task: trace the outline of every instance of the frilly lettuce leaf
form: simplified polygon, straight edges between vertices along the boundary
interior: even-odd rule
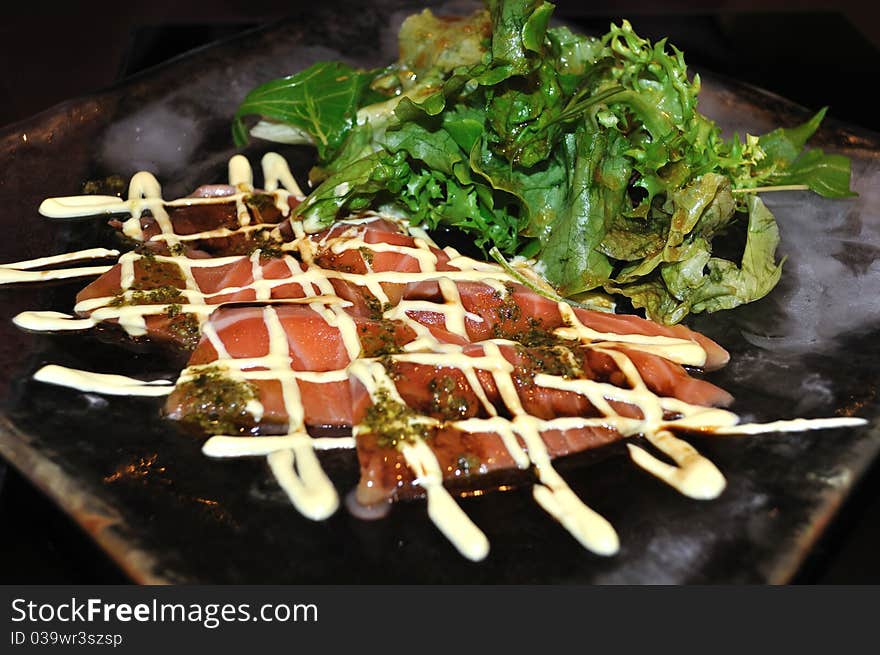
[[[624,155],[627,145],[626,141],[618,132],[593,126],[589,122],[572,135],[566,137],[564,146],[566,169],[568,173],[567,195],[561,211],[546,234],[538,259],[539,269],[562,295],[574,295],[603,285],[608,281],[613,269],[611,261],[599,248],[611,218],[619,211],[631,171],[630,162]]]
[[[781,277],[783,261],[776,261],[775,255],[779,240],[778,228],[772,214],[757,195],[747,198],[748,219],[746,243],[741,263],[737,263],[712,256],[709,242],[704,237],[696,237],[686,245],[679,261],[660,264],[659,275],[655,274],[649,279],[622,287],[609,286],[607,290],[627,296],[636,307],[644,308],[649,316],[664,323],[677,323],[689,313],[712,312],[735,307],[765,297],[775,286]]]
[[[802,185],[825,197],[840,198],[856,195],[851,190],[851,165],[848,158],[835,154],[826,154],[820,149],[804,150],[805,144],[818,128],[827,112],[826,106],[804,123],[792,128],[779,128],[757,138],[748,136],[744,147],[736,140],[734,148],[738,147],[743,152],[739,166],[728,167],[728,171],[737,188],[748,189],[759,187],[769,187]]]

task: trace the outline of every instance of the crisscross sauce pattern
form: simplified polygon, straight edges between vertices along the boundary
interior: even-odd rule
[[[97,249],[3,266],[0,280],[20,282],[83,275],[101,275],[78,295],[74,315],[28,311],[15,319],[23,329],[80,330],[100,324],[115,324],[133,338],[147,337],[193,351],[177,381],[149,381],[48,366],[35,373],[38,380],[106,393],[166,396],[166,416],[209,436],[202,450],[212,457],[265,456],[274,476],[300,512],[315,520],[335,513],[340,501],[315,452],[327,449],[355,449],[362,477],[350,504],[354,508],[388,508],[388,501],[426,496],[428,516],[464,556],[479,561],[489,552],[489,540],[461,509],[454,495],[474,495],[502,486],[500,479],[532,482],[534,500],[587,548],[599,554],[615,554],[619,538],[610,523],[580,500],[553,467],[552,459],[639,434],[645,437],[664,459],[633,443],[627,444],[633,462],[692,498],[710,499],[722,492],[726,481],[716,467],[679,436],[682,432],[749,433],[857,425],[862,419],[840,418],[740,425],[725,391],[691,374],[688,367],[717,368],[727,362],[727,353],[711,340],[682,326],[661,326],[639,318],[590,310],[536,292],[527,269],[483,262],[437,246],[424,231],[403,219],[369,213],[339,221],[321,232],[308,234],[295,212],[303,196],[283,159],[273,153],[263,158],[263,190],[254,189],[250,164],[241,156],[230,161],[230,185],[203,187],[190,197],[166,202],[154,177],[141,172],[132,179],[128,198],[78,197],[47,200],[40,211],[58,217],[112,212],[130,215],[113,223],[139,246],[128,253]],[[59,263],[117,256],[116,265],[40,270]]]

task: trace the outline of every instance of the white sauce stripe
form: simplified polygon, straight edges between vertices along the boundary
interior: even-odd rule
[[[565,303],[559,302],[558,308],[563,319],[569,326],[557,328],[554,332],[559,336],[569,339],[577,339],[587,343],[596,342],[606,342],[622,344],[633,349],[655,354],[682,365],[703,366],[706,361],[707,353],[699,344],[693,341],[660,335],[652,336],[637,334],[623,334],[599,332],[583,325],[573,308]]]
[[[724,477],[713,463],[701,455],[689,444],[673,436],[670,432],[663,430],[656,433],[646,433],[646,438],[655,446],[674,460],[677,467],[663,462],[635,444],[627,444],[631,458],[639,466],[665,482],[687,497],[700,500],[708,500],[716,498],[722,493],[726,485]]]
[[[242,437],[226,436],[214,436],[208,439],[203,446],[202,451],[206,455],[219,458],[253,456],[264,456],[279,450],[289,450],[302,438],[298,435],[285,435],[283,436]],[[318,450],[354,449],[356,444],[354,437],[311,437],[310,442],[313,448]]]
[[[585,548],[599,555],[608,556],[615,555],[619,550],[619,538],[612,525],[603,517],[587,506],[566,486],[560,489],[552,489],[542,484],[536,484],[533,489],[533,496],[540,506],[563,525]]]
[[[775,421],[762,424],[749,423],[730,426],[711,430],[713,435],[754,435],[781,432],[793,432],[863,426],[868,423],[866,419],[855,417],[840,417],[836,418],[796,419]]]
[[[97,324],[95,320],[91,318],[78,319],[64,313],[51,311],[24,311],[13,318],[13,323],[21,329],[38,332],[78,331],[92,328]]]
[[[101,248],[92,248],[83,250],[67,253],[11,263],[3,264],[0,268],[7,269],[24,270],[49,266],[61,263],[69,263],[77,261],[93,259],[104,259],[117,257],[120,253],[116,250]]]
[[[66,269],[54,269],[38,271],[22,270],[0,267],[0,284],[9,284],[43,282],[54,280],[68,279],[97,276],[104,274],[112,268],[111,266],[96,266],[92,267],[82,267]]]
[[[92,392],[109,395],[140,396],[166,396],[174,389],[173,383],[167,380],[144,381],[115,374],[106,374],[89,372],[57,365],[46,365],[37,371],[33,376],[35,380],[42,382],[71,388],[86,392]]]
[[[413,444],[403,444],[401,450],[408,464],[417,475],[417,483],[425,489],[427,496],[428,514],[433,522],[462,555],[473,561],[480,561],[489,554],[489,542],[486,536],[470,519],[442,485],[442,472],[432,451],[424,441],[418,441]]]
[[[42,202],[38,211],[44,216],[52,218],[69,218],[84,217],[103,214],[132,213],[132,204],[115,196],[86,195],[82,196],[60,197],[47,199]]]
[[[268,191],[276,191],[280,183],[289,193],[301,199],[304,198],[304,194],[290,171],[287,161],[277,153],[269,152],[264,155],[261,161],[264,179],[264,188]]]
[[[339,501],[335,488],[322,469],[307,435],[290,449],[274,451],[267,456],[270,469],[281,487],[287,494],[294,506],[305,516],[313,520],[322,520],[332,515],[338,507]]]

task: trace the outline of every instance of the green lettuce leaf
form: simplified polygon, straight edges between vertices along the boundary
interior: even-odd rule
[[[312,136],[321,160],[329,159],[340,145],[355,122],[357,110],[362,97],[368,89],[372,74],[357,70],[338,62],[322,62],[294,75],[269,82],[256,88],[249,93],[237,110],[233,120],[233,135],[237,145],[242,146],[248,139],[242,117],[254,114],[291,124],[303,130]]]
[[[492,66],[479,77],[478,81],[484,85],[494,85],[504,81],[513,76],[527,75],[537,68],[541,61],[541,55],[544,48],[544,37],[554,5],[538,0],[486,0],[492,19],[492,33],[491,46]]]
[[[473,146],[470,155],[470,165],[473,171],[486,179],[493,189],[505,192],[517,198],[521,204],[522,226],[519,232],[525,237],[546,237],[551,226],[555,225],[561,207],[564,207],[568,190],[568,172],[562,157],[555,157],[540,166],[525,170],[512,164],[492,151],[484,139]],[[507,250],[508,254],[513,254],[515,250]]]
[[[826,154],[820,149],[804,150],[806,143],[819,127],[827,111],[826,106],[804,123],[792,128],[779,128],[757,138],[748,137],[744,146],[737,141],[730,146],[730,155],[733,165],[728,162],[727,169],[737,188],[746,189],[765,187],[802,185],[825,197],[842,198],[856,195],[851,189],[851,164],[848,158],[835,154]]]
[[[610,218],[618,214],[622,205],[631,171],[630,163],[624,154],[628,144],[620,133],[587,122],[579,130],[565,138],[565,160],[568,173],[567,195],[563,206],[545,237],[538,261],[540,269],[550,283],[564,295],[574,295],[606,284],[612,272],[612,263],[600,249]]]
[[[772,214],[756,195],[746,199],[749,213],[746,243],[742,259],[739,264],[720,258],[712,257],[709,242],[700,236],[687,244],[679,261],[660,265],[660,275],[645,281],[621,287],[609,286],[607,290],[627,296],[636,307],[644,308],[648,316],[655,321],[672,324],[679,322],[689,313],[712,312],[735,307],[765,297],[775,286],[781,277],[783,261],[777,262],[775,255],[779,240],[778,228]]]
[[[605,291],[626,296],[652,318],[674,324],[691,313],[723,310],[762,297],[778,282],[782,265],[774,260],[779,233],[772,215],[754,194],[767,190],[805,188],[832,199],[852,195],[849,159],[806,146],[825,117],[825,108],[801,125],[774,130],[762,136],[724,138],[718,126],[698,111],[699,77],[689,75],[682,52],[663,40],[653,43],[639,36],[626,20],[599,37],[579,35],[564,27],[549,27],[553,4],[539,0],[487,0],[485,9],[463,18],[441,18],[426,10],[405,20],[399,36],[400,60],[378,71],[359,71],[338,63],[320,63],[301,73],[268,83],[249,93],[232,124],[237,144],[247,139],[243,118],[253,114],[262,118],[255,133],[287,142],[310,142],[318,148],[318,162],[309,175],[316,187],[302,206],[308,229],[319,229],[347,212],[392,205],[426,227],[452,226],[467,232],[479,247],[531,258],[559,294],[569,297]],[[745,244],[742,256],[718,257]]]
[[[454,166],[465,159],[461,150],[451,135],[443,129],[430,131],[417,123],[407,123],[394,130],[390,130],[385,134],[384,147],[392,153],[405,152],[412,158],[420,161],[430,169],[441,172],[449,176],[453,175]]]
[[[805,152],[780,172],[767,177],[765,183],[772,186],[806,185],[809,189],[822,196],[832,198],[842,198],[858,195],[851,190],[851,163],[849,158],[836,154],[825,154],[821,149],[813,149]]]
[[[307,231],[317,231],[330,225],[344,209],[352,212],[368,208],[372,200],[380,195],[400,192],[413,175],[404,153],[392,155],[384,151],[379,151],[356,161],[338,172],[331,175],[312,192],[301,205],[301,212]]]

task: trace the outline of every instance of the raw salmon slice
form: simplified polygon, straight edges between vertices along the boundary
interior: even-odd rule
[[[345,369],[352,359],[343,330],[332,324],[335,320],[332,309],[282,305],[275,307],[247,307],[223,308],[214,313],[204,328],[204,336],[193,353],[176,389],[168,398],[165,411],[168,417],[209,433],[232,425],[236,432],[267,434],[278,434],[301,428],[291,424],[293,418],[309,428],[350,428],[352,423],[350,387]],[[253,386],[250,399],[259,402],[259,411],[241,411],[241,402],[234,407],[234,416],[213,418],[205,416],[205,408],[191,382],[193,376],[210,367],[210,375]],[[398,349],[413,338],[413,332],[403,324],[355,317],[349,326],[358,349],[355,355],[379,356]],[[219,402],[208,408],[210,412],[222,411]],[[276,324],[280,331],[273,335],[272,324]],[[280,351],[276,340],[281,337]]]
[[[471,483],[482,475],[493,475],[513,466],[512,455],[498,433],[485,430],[474,433],[456,428],[457,422],[511,415],[511,409],[500,392],[495,377],[477,363],[486,354],[483,345],[470,344],[463,353],[474,359],[475,375],[469,381],[461,367],[412,363],[404,359],[387,363],[385,369],[397,395],[415,414],[436,420],[426,428],[423,437],[437,458],[445,482],[459,488],[465,479]],[[632,387],[614,359],[605,352],[573,343],[541,347],[498,345],[499,352],[511,366],[509,374],[522,413],[549,421],[563,417],[601,417],[606,415],[581,393],[542,386],[535,380],[541,374],[596,382],[627,389]],[[394,436],[370,430],[371,421],[364,421],[370,410],[390,401],[386,398],[375,404],[361,382],[352,380],[353,416],[356,424],[368,423],[368,429],[358,428],[357,445],[362,474],[356,497],[362,504],[419,496],[424,493],[414,475],[406,466]],[[618,348],[634,364],[645,383],[655,393],[699,405],[723,405],[732,401],[728,393],[707,382],[691,378],[683,368],[655,355]],[[542,438],[551,457],[560,457],[623,438],[623,434],[609,426],[593,425],[542,429]],[[604,396],[617,415],[635,419],[644,418],[639,408],[609,393]],[[478,395],[472,385],[474,381],[480,386]]]
[[[187,251],[194,250],[220,256],[248,253],[264,238],[267,231],[284,221],[289,212],[285,215],[276,204],[275,197],[258,189],[245,195],[241,207],[247,214],[248,227],[242,228],[239,206],[232,198],[224,199],[237,193],[238,188],[228,185],[207,185],[199,188],[188,197],[196,199],[211,199],[217,201],[189,204],[165,205],[172,233],[180,238],[201,235],[196,238],[184,238],[180,243]],[[141,240],[156,252],[164,254],[169,252],[160,222],[148,212],[140,217]],[[287,199],[286,203],[290,210],[295,210],[301,199],[291,195]],[[109,223],[121,231],[125,225],[120,220],[114,220]],[[218,229],[224,233],[217,234]]]
[[[283,257],[257,252],[220,258],[254,245],[252,233],[241,238],[234,202],[197,208],[175,208],[169,213],[176,233],[199,237],[183,243],[187,257],[151,254],[116,267],[83,290],[78,301],[120,295],[126,271],[134,281],[126,290],[125,300],[154,304],[163,311],[144,317],[148,335],[175,341],[175,331],[163,303],[176,304],[175,292],[184,297],[201,325],[201,338],[166,406],[166,415],[201,433],[259,435],[354,430],[361,473],[357,497],[364,504],[420,496],[424,490],[406,460],[404,443],[412,436],[394,437],[397,424],[414,426],[436,459],[445,485],[461,490],[483,489],[511,473],[529,476],[529,458],[516,421],[538,421],[541,444],[554,459],[626,437],[617,426],[646,419],[635,397],[633,375],[650,394],[701,407],[728,405],[732,397],[716,386],[693,377],[665,347],[689,347],[688,363],[714,369],[728,361],[725,349],[683,326],[667,327],[633,316],[615,315],[573,307],[545,297],[511,279],[497,266],[460,257],[454,249],[440,249],[419,231],[405,231],[400,222],[372,216],[341,223],[309,236],[270,207],[257,220],[279,226],[272,237],[285,239]],[[379,367],[393,388],[392,401],[369,394],[352,367],[363,362]],[[158,234],[161,226],[144,219],[145,238]],[[223,236],[209,234],[218,227],[237,233]]]

